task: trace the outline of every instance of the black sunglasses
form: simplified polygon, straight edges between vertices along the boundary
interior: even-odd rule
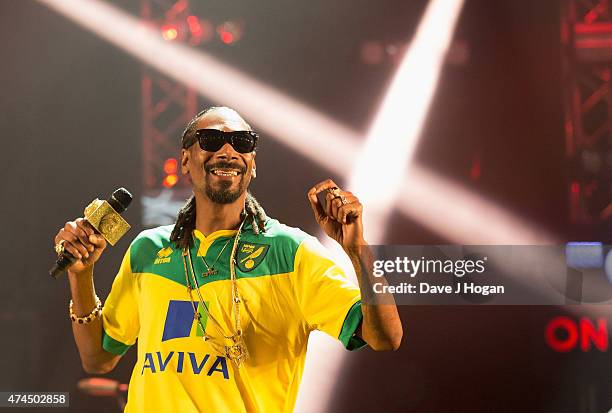
[[[200,149],[211,152],[219,151],[228,142],[238,153],[247,153],[252,152],[256,149],[258,137],[259,137],[257,133],[252,131],[236,131],[226,132],[215,129],[200,129],[195,132],[195,137],[199,143]],[[185,142],[185,148],[186,148],[195,142]]]

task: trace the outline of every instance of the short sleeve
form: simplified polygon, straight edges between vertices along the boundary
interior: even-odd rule
[[[138,302],[139,288],[137,276],[132,272],[130,260],[130,250],[129,248],[124,257],[118,273],[115,278],[112,285],[111,291],[103,307],[103,348],[108,352],[119,355],[123,355],[136,341],[139,331]]]
[[[337,339],[349,350],[355,350],[365,346],[366,342],[355,334],[362,320],[360,289],[352,283],[338,265],[330,258],[329,254],[317,240],[311,237],[302,241],[296,253],[296,295],[299,307],[310,329],[320,330]]]

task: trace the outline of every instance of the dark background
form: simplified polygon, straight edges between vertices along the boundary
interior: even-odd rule
[[[0,239],[4,272],[0,294],[0,317],[3,334],[0,363],[0,391],[71,391],[72,411],[113,411],[114,401],[80,396],[74,383],[86,374],[81,370],[67,315],[69,294],[66,280],[53,281],[45,274],[54,258],[53,237],[65,221],[81,215],[86,203],[124,185],[136,196],[126,218],[135,228],[95,266],[98,295],[106,296],[123,253],[140,228],[141,210],[137,202],[142,189],[140,86],[141,63],[34,1],[2,0],[0,7],[0,117],[3,235]],[[445,66],[417,155],[417,161],[449,178],[479,192],[558,235],[560,241],[573,240],[578,231],[569,224],[564,147],[558,1],[467,0],[455,37],[470,47],[466,64]],[[367,349],[349,356],[350,361],[338,382],[330,411],[408,412],[501,411],[552,412],[604,412],[612,407],[609,353],[600,351],[555,353],[544,343],[544,328],[550,319],[567,311],[560,307],[414,307],[401,307],[405,336],[399,352],[379,354]],[[217,19],[243,17],[246,23],[244,39],[230,48],[217,42],[206,46],[207,51],[257,78],[296,97],[361,132],[365,131],[395,67],[391,62],[371,67],[361,62],[360,51],[363,41],[407,42],[414,31],[426,2],[398,0],[286,1],[276,0],[263,3],[212,1],[201,2],[193,11]],[[312,233],[318,233],[304,193],[314,183],[330,174],[270,138],[262,143],[254,192],[270,215]],[[420,244],[448,242],[398,213],[388,234],[388,243]],[[132,350],[110,376],[127,383],[136,352]],[[482,160],[482,177],[476,181],[468,179],[474,157]],[[137,2],[113,2],[137,15]],[[608,241],[599,233],[591,233],[592,240]]]

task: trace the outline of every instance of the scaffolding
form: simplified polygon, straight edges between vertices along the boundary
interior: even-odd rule
[[[143,168],[144,185],[143,198],[143,226],[153,226],[171,223],[188,193],[186,180],[167,180],[170,174],[180,177],[180,170],[170,171],[164,165],[172,165],[176,166],[180,164],[179,153],[180,137],[186,124],[196,113],[198,106],[198,96],[194,90],[165,76],[158,72],[145,66],[142,70],[141,89]],[[165,40],[195,46],[199,45],[201,32],[195,29],[200,28],[198,18],[191,14],[188,0],[141,0],[141,18],[143,23],[156,29]]]
[[[146,191],[160,190],[164,188],[163,184],[166,173],[164,169],[164,164],[168,159],[177,157],[180,136],[185,125],[194,115],[197,109],[197,95],[195,91],[164,76],[152,69],[144,66],[142,77],[142,131],[144,178],[144,187]],[[171,1],[167,0],[141,0],[141,16],[145,24],[158,28],[161,36],[164,30],[172,31],[175,37],[171,41],[185,42],[190,40],[187,21],[190,16],[188,0]]]
[[[574,226],[586,226],[590,228],[603,228],[605,224],[609,225],[612,217],[612,96],[612,14],[610,8],[610,0],[564,0],[562,12],[561,30],[564,98],[565,102],[565,152],[569,167],[569,179],[568,186],[570,221]]]

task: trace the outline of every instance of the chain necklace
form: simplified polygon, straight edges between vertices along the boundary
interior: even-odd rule
[[[230,239],[228,239],[228,240],[223,247],[220,252],[211,266],[209,266],[205,259],[206,258],[202,255],[201,257],[207,269],[207,271],[202,274],[202,278],[212,275],[216,275],[218,272],[214,267],[229,243]]]
[[[245,343],[240,320],[240,305],[241,301],[238,290],[237,285],[235,269],[235,256],[242,228],[245,221],[243,220],[239,227],[235,237],[230,258],[230,272],[232,288],[232,307],[235,323],[235,327],[232,335],[225,335],[221,325],[212,315],[208,307],[204,301],[200,293],[192,262],[190,253],[188,248],[184,249],[182,255],[184,266],[187,288],[194,312],[194,317],[204,334],[203,339],[210,342],[213,347],[228,358],[239,368],[244,361],[249,357],[248,351]],[[224,341],[221,350],[214,344],[214,339],[205,333],[205,328],[201,320],[201,314],[198,312],[196,304],[193,298],[192,290],[196,291],[199,305],[205,312],[207,316],[215,325],[219,338],[223,338]],[[189,261],[193,286],[190,281],[187,268],[187,258]]]

